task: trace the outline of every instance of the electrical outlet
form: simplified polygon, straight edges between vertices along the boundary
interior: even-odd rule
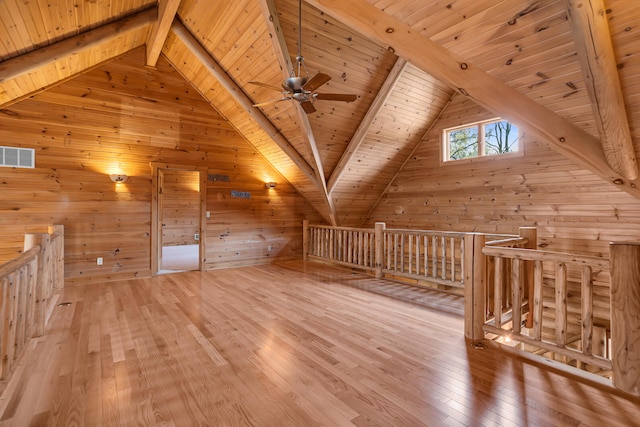
[[[98,257],[97,260],[97,265],[103,265],[103,259],[102,257]]]
[[[206,218],[210,218],[211,214],[210,211],[206,211]]]
[[[200,237],[199,233],[195,233],[194,235],[194,239],[195,241],[199,241]]]

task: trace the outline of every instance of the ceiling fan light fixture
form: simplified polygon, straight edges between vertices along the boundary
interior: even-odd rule
[[[316,92],[317,89],[331,80],[329,75],[322,73],[316,73],[313,77],[309,77],[309,73],[306,67],[302,53],[302,0],[299,0],[298,19],[298,50],[296,58],[296,65],[291,71],[290,77],[284,80],[281,86],[283,90],[277,87],[268,84],[255,81],[250,81],[249,83],[281,92],[283,97],[273,100],[254,104],[253,107],[261,107],[283,101],[293,99],[299,103],[305,113],[310,114],[316,111],[315,107],[312,104],[317,100],[352,102],[357,99],[357,95],[339,94],[325,94]]]

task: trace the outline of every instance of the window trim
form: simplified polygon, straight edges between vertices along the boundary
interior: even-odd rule
[[[489,119],[476,121],[443,129],[441,139],[441,163],[445,163],[467,161],[477,161],[480,159],[492,159],[519,156],[524,155],[524,132],[520,127],[505,119],[500,117],[496,117]],[[487,155],[485,149],[484,126],[502,121],[510,123],[517,127],[518,131],[518,150],[506,153],[491,154]],[[449,136],[451,132],[462,129],[474,127],[478,129],[478,156],[470,157],[459,159],[450,159],[450,145]]]

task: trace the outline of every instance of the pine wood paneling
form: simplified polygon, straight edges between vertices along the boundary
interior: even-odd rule
[[[37,155],[51,172],[44,174],[38,200],[56,200],[56,191],[74,191],[71,200],[146,200],[140,191],[125,191],[113,196],[106,189],[98,197],[77,183],[68,183],[68,171],[84,170],[77,176],[102,188],[100,178],[92,175],[104,164],[126,164],[132,175],[149,179],[146,161],[171,161],[179,151],[180,160],[192,164],[237,164],[241,159],[226,149],[229,141],[241,141],[239,130],[265,160],[276,167],[326,220],[329,210],[320,185],[315,185],[274,142],[273,135],[283,136],[309,164],[316,164],[301,132],[292,103],[280,103],[262,109],[274,127],[265,132],[173,33],[168,36],[162,52],[193,85],[165,86],[160,72],[125,75],[105,75],[105,67],[48,90],[46,96],[26,100],[18,109],[11,102],[81,73],[146,42],[147,27],[120,35],[82,54],[66,56],[16,80],[0,82],[0,104],[5,100],[0,138],[27,146],[35,145],[48,156]],[[413,0],[368,0],[373,5],[398,18],[446,48],[593,135],[597,134],[564,0],[459,0],[448,2]],[[311,75],[322,70],[333,78],[322,91],[357,93],[356,103],[318,103],[318,112],[309,116],[326,178],[330,175],[397,58],[390,49],[367,40],[331,16],[303,2],[303,52]],[[513,182],[507,182],[492,167],[503,162],[472,163],[461,172],[478,183],[438,206],[452,224],[473,227],[467,212],[477,203],[480,210],[487,209],[485,197],[505,199],[519,207],[476,218],[489,220],[488,227],[504,227],[501,219],[534,218],[547,224],[561,223],[562,230],[593,230],[603,226],[597,216],[608,209],[593,208],[594,215],[584,214],[580,221],[574,213],[596,192],[606,201],[611,189],[590,174],[574,168],[571,163],[539,151],[544,160],[536,170],[527,167],[524,174],[506,172]],[[348,225],[361,222],[410,153],[449,89],[418,76],[400,83],[373,123],[361,149],[343,169],[347,172],[334,194],[339,221]],[[284,79],[259,1],[183,0],[178,11],[179,19],[251,101],[264,101],[280,94],[248,83],[255,79],[277,85]],[[0,3],[0,69],[18,56],[59,41],[107,25],[121,25],[125,18],[155,5],[141,0],[83,3],[10,0]],[[640,6],[628,0],[604,0],[633,140],[640,154],[640,83],[640,42],[638,25]],[[273,0],[290,55],[297,53],[297,0]],[[455,192],[462,187],[458,178],[446,178],[449,171],[458,176],[457,168],[433,168],[428,175],[408,164],[408,170],[437,181],[440,189]],[[443,123],[452,123],[453,116],[470,118],[484,115],[480,108],[460,102],[442,114]],[[440,154],[434,150],[420,150],[410,160],[435,165]],[[426,200],[411,200],[388,211],[409,212]],[[200,102],[199,91],[221,115],[191,105]],[[432,186],[423,181],[418,189],[404,192],[419,198]],[[7,178],[16,190],[29,191],[29,186],[13,176]],[[525,187],[531,204],[517,203]],[[562,245],[553,235],[567,235],[555,229],[545,237]],[[619,236],[626,226],[619,223],[610,235]],[[616,203],[614,213],[628,210]],[[634,224],[629,213],[623,223]],[[137,148],[121,151],[122,144]],[[387,194],[395,194],[398,187],[392,186]]]
[[[2,144],[36,148],[36,169],[0,168],[0,233],[3,237],[0,247],[0,259],[21,251],[23,231],[56,223],[65,225],[66,283],[85,283],[148,275],[150,271],[151,162],[204,166],[215,174],[230,175],[229,186],[210,192],[206,208],[212,212],[211,222],[206,224],[207,230],[220,224],[231,233],[222,241],[216,233],[206,242],[211,257],[205,268],[221,268],[229,265],[258,263],[301,255],[302,218],[318,218],[314,210],[220,115],[161,58],[156,71],[143,68],[144,50],[138,50],[111,63],[30,99],[19,102],[0,113],[0,140]],[[252,200],[233,199],[229,203],[231,189],[252,192]],[[108,173],[127,173],[130,177],[126,183],[115,184],[109,180]],[[266,190],[264,181],[277,181],[279,186],[274,190]],[[97,256],[105,258],[102,266],[95,265]],[[246,245],[241,255],[235,254]]]
[[[315,104],[318,111],[309,116],[314,136],[321,144],[319,150],[326,177],[330,176],[356,129],[396,60],[396,56],[374,43],[364,38],[330,16],[303,2],[302,54],[305,58],[306,66],[310,75],[320,72],[330,75],[331,81],[317,90],[320,92],[358,94],[358,100],[352,103],[321,101]],[[283,28],[296,30],[285,32],[287,45],[293,61],[298,50],[298,2],[294,0],[276,0],[276,5]],[[340,55],[327,55],[327,51],[340,53]],[[273,83],[279,83],[280,78]]]
[[[135,0],[108,2],[101,0],[90,2],[60,1],[53,3],[40,0],[27,2],[15,0],[5,0],[0,6],[1,15],[13,18],[5,20],[8,24],[3,25],[5,31],[0,31],[2,43],[0,43],[0,61],[32,50],[36,47],[47,46],[66,37],[72,36],[112,20],[116,17],[122,17],[134,11],[145,9],[155,3],[147,0]]]
[[[441,163],[440,143],[443,129],[471,122],[496,117],[462,96],[457,96],[443,113],[439,122],[427,135],[398,177],[392,184],[369,219],[369,225],[376,221],[384,221],[390,226],[444,230],[494,232],[517,234],[518,226],[537,226],[539,245],[550,250],[573,252],[608,257],[608,241],[640,239],[640,229],[637,225],[640,217],[640,202],[577,166],[549,149],[532,135],[524,135],[524,155],[467,160]]]
[[[393,91],[369,128],[363,141],[333,192],[336,208],[339,213],[340,225],[358,226],[364,221],[370,210],[394,176],[401,168],[413,149],[419,142],[427,130],[436,120],[451,96],[452,91],[412,65],[408,65],[400,77]]]
[[[194,237],[195,233],[200,233],[200,193],[199,173],[195,171],[165,170],[163,174],[161,221],[162,225],[162,246],[184,245],[197,243]]]

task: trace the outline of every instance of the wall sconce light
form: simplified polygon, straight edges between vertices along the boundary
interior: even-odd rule
[[[123,183],[127,181],[128,180],[128,176],[125,174],[111,174],[110,177],[111,181],[117,183]]]
[[[266,185],[266,188],[271,189],[275,188],[276,186],[276,182],[268,182],[264,185]]]

